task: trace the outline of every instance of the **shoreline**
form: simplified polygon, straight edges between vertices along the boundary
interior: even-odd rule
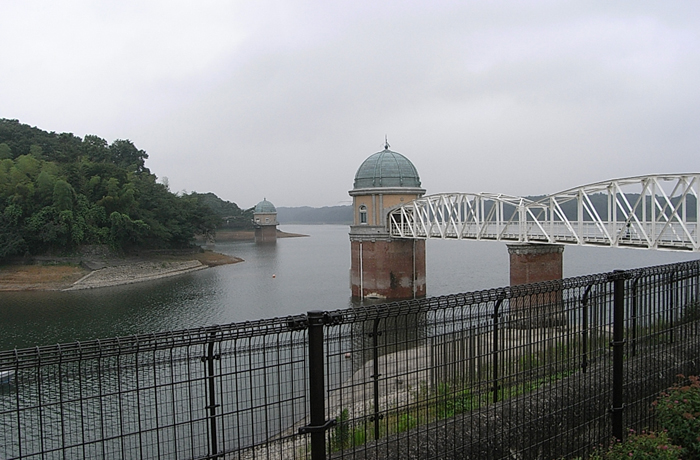
[[[255,230],[235,230],[233,231],[218,231],[214,240],[219,242],[240,241],[247,241],[255,239]],[[284,238],[309,237],[309,235],[285,232],[277,229],[277,239]],[[204,240],[200,239],[197,242],[204,244]]]
[[[46,264],[16,265],[0,266],[0,292],[39,291],[67,291],[108,287],[131,284],[180,275],[211,267],[244,262],[239,258],[207,250],[203,252],[178,255],[132,258],[102,258],[98,261],[82,260],[78,262],[62,262]]]
[[[60,290],[62,291],[68,291],[98,288],[138,283],[162,278],[175,276],[207,268],[209,267],[196,260],[180,262],[142,262],[131,264],[126,264],[114,267],[107,267],[89,272],[85,276],[74,282],[72,286]]]
[[[154,255],[138,257],[115,257],[87,256],[67,258],[47,258],[37,257],[38,262],[43,259],[43,263],[8,265],[0,266],[0,292],[43,291],[69,291],[107,287],[138,283],[180,275],[212,267],[243,262],[243,259],[206,249],[201,252],[188,252],[163,255]],[[221,232],[221,238],[216,237],[219,242],[254,240],[254,231]],[[283,232],[278,230],[277,238],[308,237],[308,235]]]

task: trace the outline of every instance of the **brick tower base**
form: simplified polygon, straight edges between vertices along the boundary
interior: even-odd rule
[[[406,240],[378,238],[373,241],[369,238],[362,240],[351,240],[351,283],[352,297],[357,298],[406,299],[418,298],[426,296],[425,240]]]
[[[255,229],[255,239],[256,243],[276,243],[277,235],[277,230],[276,225],[258,225]]]

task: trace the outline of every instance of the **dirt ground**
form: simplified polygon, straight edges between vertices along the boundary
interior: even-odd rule
[[[78,265],[10,265],[8,266],[0,266],[0,291],[37,290],[59,290],[69,286],[87,274],[89,270]]]

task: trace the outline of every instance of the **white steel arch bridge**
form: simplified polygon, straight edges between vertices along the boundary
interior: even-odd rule
[[[426,196],[389,210],[387,222],[391,236],[395,238],[424,239],[428,238],[482,240],[530,243],[551,243],[656,249],[700,252],[698,229],[700,173],[683,174],[659,174],[616,179],[582,186],[532,200],[520,197],[488,193],[446,193]]]

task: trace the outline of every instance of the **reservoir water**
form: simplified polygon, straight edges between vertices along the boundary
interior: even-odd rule
[[[216,244],[215,251],[243,258],[245,262],[207,269],[176,277],[135,284],[90,290],[63,292],[0,292],[0,350],[153,332],[191,328],[296,314],[314,310],[333,310],[351,306],[349,283],[350,249],[347,226],[332,225],[322,226],[281,225],[280,230],[309,235],[308,237],[279,239],[276,245],[257,245],[251,241]],[[509,278],[507,245],[496,242],[449,241],[428,240],[427,245],[427,289],[429,297],[506,286]],[[699,254],[673,252],[567,246],[564,252],[564,273],[567,277],[697,259]]]

